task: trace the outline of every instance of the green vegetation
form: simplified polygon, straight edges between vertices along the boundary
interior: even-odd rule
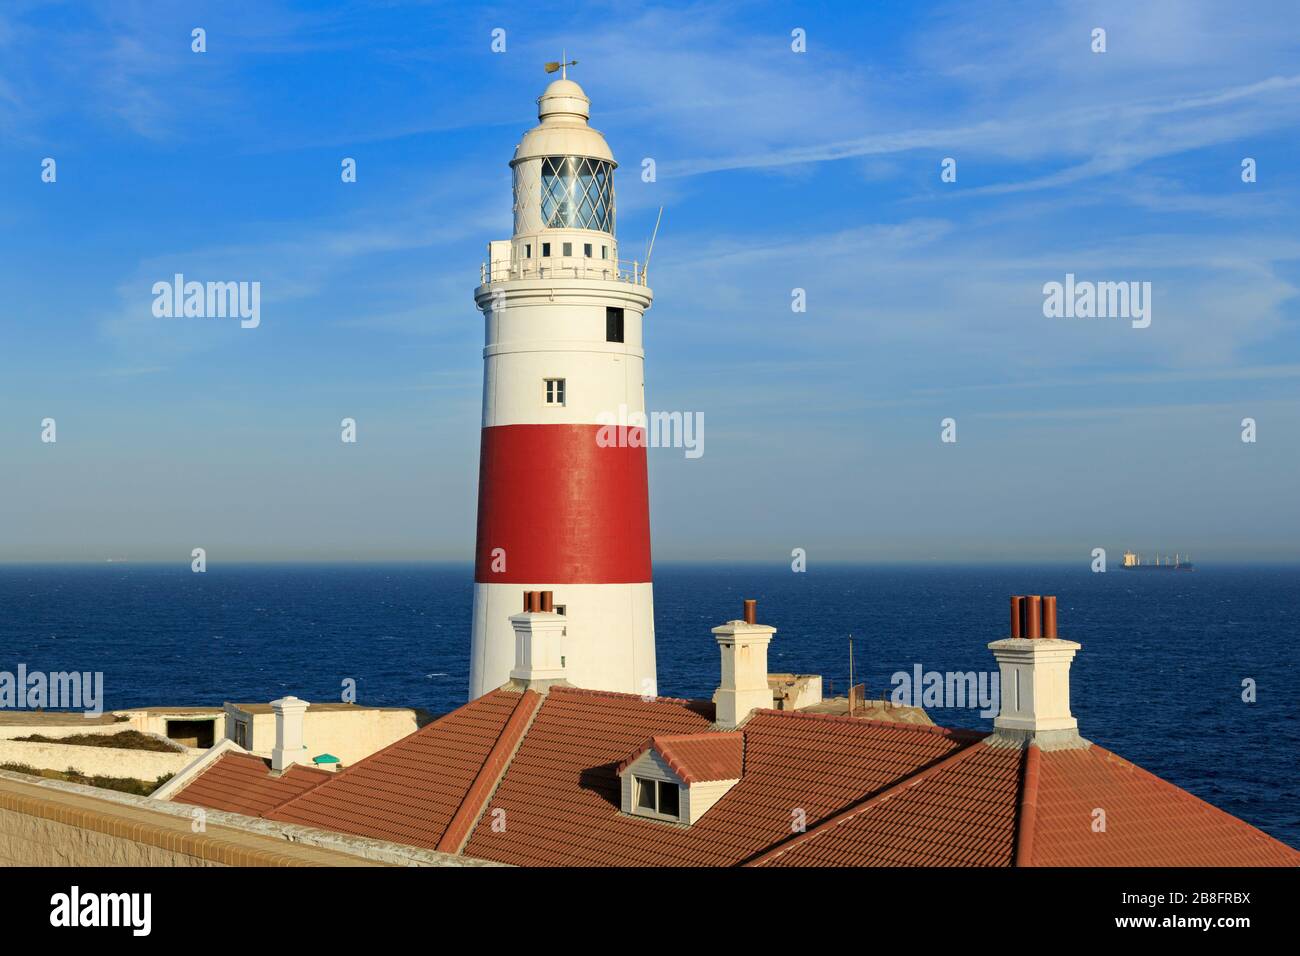
[[[66,771],[58,771],[34,768],[28,765],[13,763],[2,763],[0,769],[48,779],[60,780],[78,784],[143,796],[148,796],[172,778],[172,774],[163,775],[152,782],[137,779],[99,776],[87,776],[72,768]]]
[[[79,734],[57,737],[35,734],[12,738],[15,741],[97,747],[160,752],[179,752],[182,748],[160,738],[133,730],[128,730],[110,734]]]

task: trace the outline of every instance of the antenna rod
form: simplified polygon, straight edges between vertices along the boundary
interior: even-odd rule
[[[851,717],[854,712],[854,703],[855,689],[854,676],[853,653],[853,639],[850,632],[848,639],[849,651],[849,713]]]
[[[660,206],[656,222],[648,248],[643,275],[648,274],[648,268],[653,249],[654,244],[662,217],[663,210],[663,206]]]

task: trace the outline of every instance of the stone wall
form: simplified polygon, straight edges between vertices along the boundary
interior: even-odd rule
[[[82,734],[115,734],[125,730],[133,729],[128,722],[110,723],[88,721],[84,724],[72,723],[49,724],[5,722],[0,717],[0,740],[7,740],[17,737],[38,734],[53,738],[57,738]]]
[[[43,780],[0,770],[0,866],[365,866],[388,865],[427,866],[471,866],[491,864],[428,850],[215,811],[205,812],[200,833],[196,831],[195,808],[53,780]]]
[[[75,769],[85,775],[130,778],[151,782],[164,775],[175,774],[195,759],[202,751],[190,749],[174,752],[166,752],[85,746],[0,739],[0,764],[10,763],[27,765],[34,768],[61,771]]]

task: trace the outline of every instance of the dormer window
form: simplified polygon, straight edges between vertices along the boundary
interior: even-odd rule
[[[627,814],[665,822],[692,825],[729,792],[742,776],[744,734],[739,732],[711,732],[697,734],[654,737],[618,767],[621,786],[621,810]]]
[[[637,811],[643,814],[678,821],[680,812],[680,799],[679,786],[674,782],[638,777],[634,777]]]

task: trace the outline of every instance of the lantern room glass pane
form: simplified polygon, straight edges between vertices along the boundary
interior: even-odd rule
[[[547,228],[581,228],[612,233],[614,226],[613,168],[611,163],[591,158],[570,156],[566,157],[544,157],[542,162],[541,203],[542,220]]]

